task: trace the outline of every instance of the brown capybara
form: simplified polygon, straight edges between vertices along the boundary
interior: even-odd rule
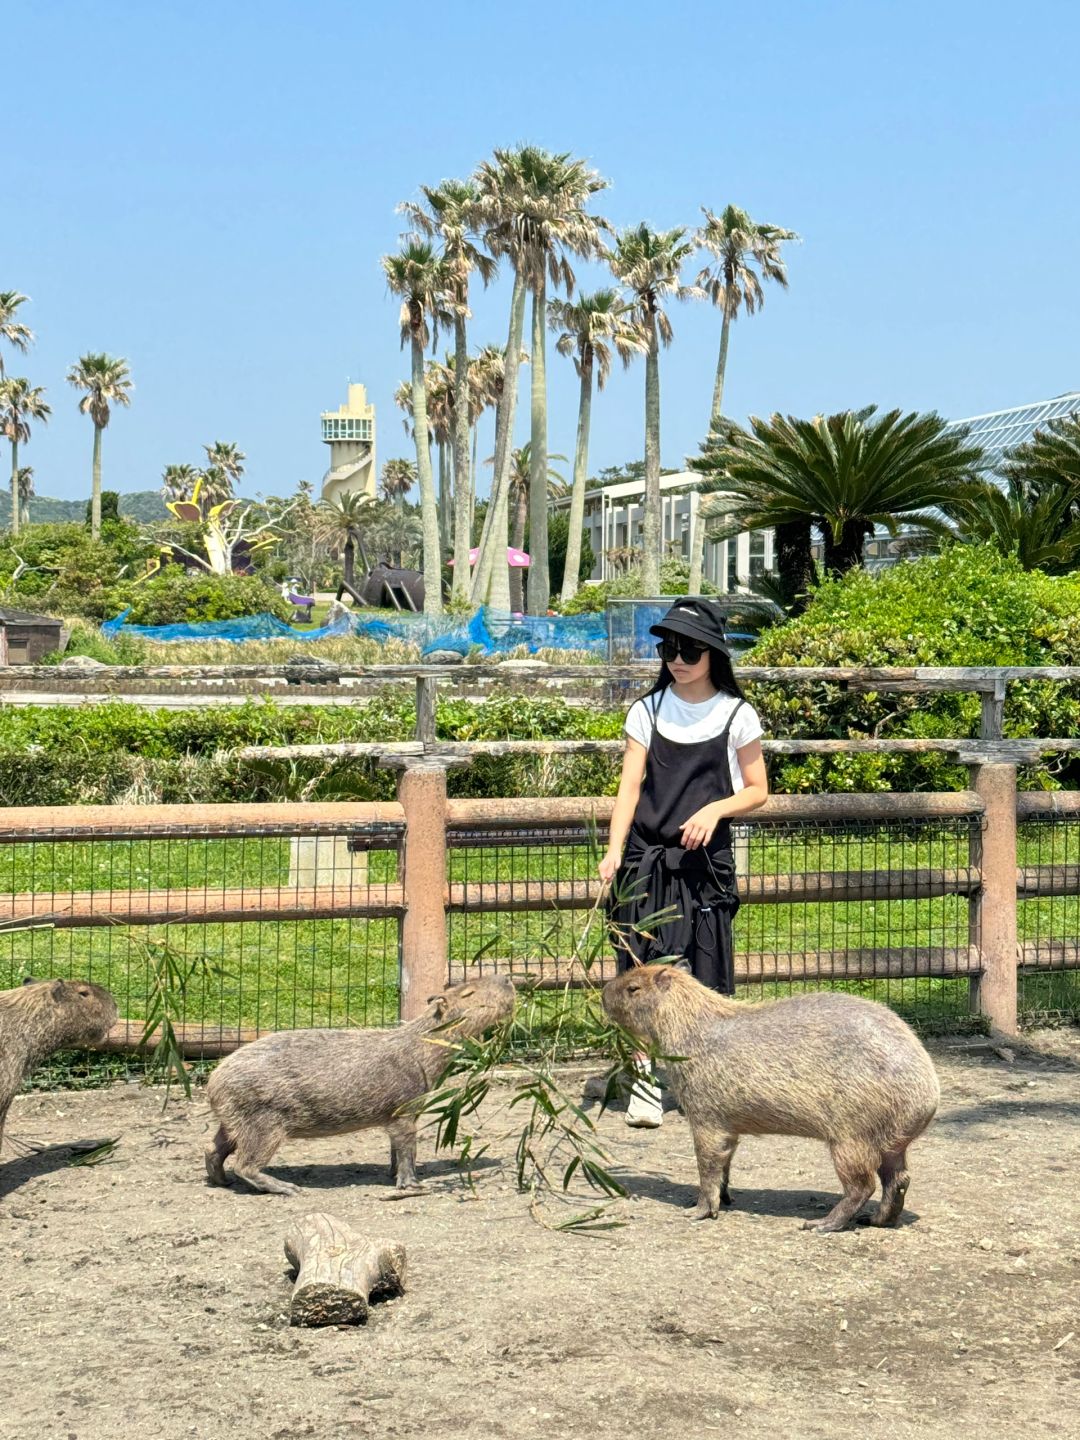
[[[670,1086],[692,1129],[701,1187],[693,1218],[717,1217],[720,1204],[729,1204],[728,1180],[732,1156],[742,1134],[783,1134],[821,1139],[828,1144],[844,1193],[837,1205],[821,1220],[806,1222],[804,1228],[830,1233],[848,1227],[881,1180],[882,1200],[870,1223],[883,1226],[897,1223],[909,1182],[906,1149],[930,1124],[939,1102],[939,1085],[930,1057],[911,1029],[884,1005],[842,993],[818,992],[757,1004],[739,1002],[705,988],[679,965],[636,966],[604,986],[603,1005],[610,1017],[630,1033],[672,1058],[667,1070]]]
[[[267,1176],[263,1170],[286,1138],[331,1136],[372,1128],[385,1128],[391,1141],[391,1177],[399,1189],[415,1187],[416,1116],[411,1104],[432,1089],[446,1068],[453,1040],[476,1036],[513,1014],[515,989],[507,976],[486,976],[448,987],[430,999],[424,1013],[411,1023],[388,1030],[293,1030],[265,1036],[230,1055],[211,1073],[207,1095],[220,1127],[204,1155],[210,1183],[228,1184],[224,1160],[233,1155],[232,1172],[257,1191],[278,1194],[297,1194],[299,1187]]]
[[[117,1018],[117,1006],[109,991],[88,981],[59,979],[42,981],[27,978],[19,988],[0,992],[0,1141],[2,1145],[4,1121],[13,1096],[36,1065],[56,1050],[95,1044],[103,1041]]]

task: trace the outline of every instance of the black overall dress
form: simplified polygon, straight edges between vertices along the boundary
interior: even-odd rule
[[[680,844],[682,824],[704,806],[734,794],[728,756],[729,732],[735,714],[744,702],[738,700],[720,736],[693,743],[675,742],[658,732],[657,715],[664,691],[644,700],[650,712],[651,733],[642,788],[608,906],[609,919],[616,928],[616,954],[620,973],[635,962],[646,963],[673,956],[685,958],[698,981],[724,994],[734,994],[732,920],[739,906],[735,879],[730,820],[721,819],[708,846],[686,851]],[[631,928],[671,906],[668,917]]]

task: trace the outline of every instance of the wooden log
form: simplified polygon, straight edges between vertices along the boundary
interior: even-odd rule
[[[1039,897],[1070,896],[1080,894],[1080,864],[1050,865],[1022,867],[1017,871],[1017,893],[1019,899]]]
[[[223,890],[195,889],[73,892],[64,896],[51,892],[0,894],[0,925],[30,923],[63,930],[98,926],[233,923],[252,920],[293,921],[345,918],[388,918],[405,914],[405,890],[397,884],[363,887],[286,888],[282,886]]]
[[[1076,791],[1026,791],[1018,793],[1017,802],[1017,817],[1020,822],[1058,816],[1071,816],[1080,814],[1080,790]]]
[[[367,1324],[370,1303],[404,1294],[406,1274],[406,1250],[400,1242],[362,1237],[344,1222],[324,1212],[313,1212],[300,1219],[287,1233],[284,1244],[287,1259],[297,1272],[290,1304],[290,1324],[308,1327]]]
[[[187,805],[114,806],[106,805],[19,807],[0,808],[0,844],[24,841],[135,840],[157,835],[174,839],[280,836],[356,835],[383,842],[383,848],[395,848],[404,824],[404,810],[398,802],[321,802],[317,803],[260,804],[254,803]]]
[[[187,1022],[174,1025],[174,1031],[181,1054],[188,1059],[220,1059],[259,1037],[261,1031],[253,1028],[201,1022]],[[125,1018],[116,1022],[105,1039],[91,1048],[108,1053],[134,1053],[141,1048],[140,1043],[145,1027],[145,1021]],[[147,1047],[152,1049],[156,1042],[156,1036],[151,1036]]]
[[[1023,943],[1019,948],[1019,969],[1024,972],[1041,971],[1054,971],[1080,969],[1080,940],[1059,941],[1047,940]]]

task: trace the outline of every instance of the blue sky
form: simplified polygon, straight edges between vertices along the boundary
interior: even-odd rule
[[[380,461],[409,450],[391,394],[408,369],[379,264],[402,228],[393,207],[421,184],[466,174],[493,146],[528,141],[584,156],[613,184],[596,207],[617,224],[696,225],[701,207],[735,203],[804,237],[790,252],[790,291],[771,289],[763,312],[735,326],[725,407],[736,417],[779,410],[802,414],[875,402],[967,416],[1080,387],[1076,344],[1080,274],[1073,260],[1080,208],[1075,178],[1080,96],[1075,78],[1080,9],[1067,3],[948,0],[889,3],[583,3],[374,6],[330,0],[186,3],[43,0],[6,16],[4,97],[7,122],[0,285],[32,296],[24,315],[40,337],[30,354],[6,363],[46,387],[54,416],[23,451],[40,493],[72,498],[88,494],[92,427],[63,376],[80,353],[100,349],[129,358],[136,386],[131,410],[118,412],[104,438],[104,484],[122,491],[155,487],[166,462],[200,461],[202,442],[234,439],[249,455],[245,490],[282,494],[326,469],[318,413],[343,401],[347,377],[365,382],[377,407]],[[720,315],[702,304],[674,307],[675,344],[662,358],[662,461],[675,467],[696,450],[708,417]],[[594,403],[591,471],[643,455],[643,368],[637,363]],[[578,389],[571,365],[549,351],[550,450],[572,455]],[[509,282],[503,278],[476,301],[472,341],[505,343]]]

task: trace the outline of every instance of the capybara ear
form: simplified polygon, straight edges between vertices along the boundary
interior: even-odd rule
[[[677,969],[685,973],[692,974],[692,968],[690,962],[684,957],[680,957],[671,968]]]
[[[23,978],[22,985],[24,986],[39,983],[33,975],[28,975]]]
[[[59,1000],[63,995],[65,987],[65,982],[61,979],[57,979],[52,982],[51,991],[51,997],[55,1000]]]
[[[667,990],[672,985],[672,971],[674,967],[669,965],[658,967],[658,972],[656,976],[655,985],[658,990]]]
[[[447,1010],[447,1002],[445,997],[442,993],[429,996],[428,1003],[434,1007],[435,1018],[440,1019],[444,1016]]]

